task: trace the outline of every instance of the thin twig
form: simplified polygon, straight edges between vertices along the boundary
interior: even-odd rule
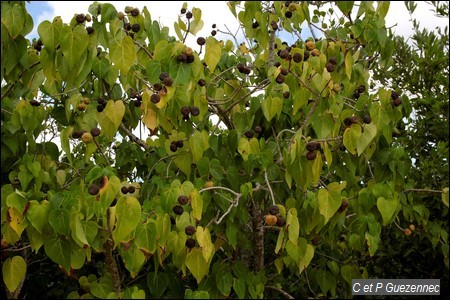
[[[153,55],[142,45],[136,41],[134,40],[133,42],[143,50],[144,50],[144,53],[145,51],[147,55],[152,59],[153,59]]]
[[[444,191],[443,190],[439,190],[423,189],[416,189],[412,188],[414,189],[408,189],[404,191],[404,193],[413,192],[432,193],[444,193]]]
[[[264,174],[265,179],[267,186],[268,186],[272,201],[273,206],[274,205],[276,204],[275,201],[274,195],[270,184],[268,179],[267,172],[265,169]]]
[[[139,145],[146,150],[149,150],[150,148],[144,141],[140,139],[135,135],[127,128],[125,126],[122,122],[120,125],[120,127],[130,138],[133,141]]]
[[[201,193],[208,190],[218,189],[222,189],[227,191],[233,194],[237,197],[241,197],[243,195],[241,194],[236,192],[226,187],[218,186],[214,186],[210,187],[204,188],[200,190],[199,189],[199,193]]]
[[[319,252],[315,250],[314,253],[318,253],[316,254],[326,257],[342,264],[346,264],[345,263],[335,258]]]
[[[288,293],[281,289],[275,286],[266,286],[265,288],[273,290],[278,292],[283,295],[286,299],[296,299]]]
[[[108,166],[110,166],[110,163],[108,159],[102,149],[96,138],[94,136],[94,141],[98,149],[105,161]]]

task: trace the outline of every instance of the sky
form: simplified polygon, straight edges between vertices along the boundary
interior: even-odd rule
[[[61,16],[64,22],[68,23],[75,13],[87,13],[89,5],[94,1],[31,1],[27,3],[27,7],[34,20],[35,28],[28,38],[37,38],[37,25],[45,20],[52,20],[56,16]],[[237,23],[235,18],[227,6],[227,1],[187,1],[189,10],[195,7],[202,9],[202,18],[204,21],[204,27],[196,36],[209,36],[211,32],[213,23],[220,29],[227,32],[225,25],[234,33],[237,29]],[[179,13],[184,1],[99,1],[99,3],[108,2],[114,5],[118,11],[123,11],[126,5],[141,9],[145,6],[147,7],[153,20],[157,20],[163,25],[171,28],[171,35],[176,35],[172,29],[173,22],[177,20]],[[394,32],[407,38],[412,34],[412,26],[411,17],[406,9],[403,1],[391,1],[389,11],[386,17],[386,27],[393,27]],[[432,30],[436,27],[443,28],[448,25],[448,18],[437,18],[430,9],[431,7],[423,1],[416,1],[417,7],[413,17],[419,20],[422,27]],[[220,33],[215,37],[218,39],[230,39],[231,37],[227,35],[221,35]],[[308,36],[310,32],[304,30],[305,40]],[[186,41],[194,41],[194,36]]]

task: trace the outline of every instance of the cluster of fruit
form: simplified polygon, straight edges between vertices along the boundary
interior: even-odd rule
[[[187,205],[189,202],[189,197],[185,195],[180,195],[178,198],[178,203],[180,204],[173,207],[173,211],[176,215],[180,215],[183,214],[184,210],[183,206],[181,205]]]
[[[195,59],[195,57],[193,54],[193,50],[191,47],[187,47],[185,48],[184,48],[181,54],[179,54],[177,58],[178,62],[185,63],[193,63]]]
[[[178,148],[182,148],[184,144],[182,140],[178,140],[176,141],[172,141],[170,145],[170,149],[172,152],[176,152]]]
[[[92,20],[91,15],[89,14],[77,14],[77,16],[75,17],[77,24],[83,24],[86,22],[91,22]],[[92,26],[88,26],[87,28],[86,26],[86,30],[88,34],[92,34],[95,30]]]
[[[182,107],[181,108],[181,113],[183,117],[184,120],[188,120],[189,119],[189,115],[196,116],[198,116],[200,112],[199,108],[195,106],[184,106]]]
[[[99,128],[95,127],[96,128],[92,128],[90,132],[89,132],[85,130],[77,131],[73,131],[72,134],[72,138],[76,139],[80,139],[86,144],[93,142],[94,138],[94,137],[98,137],[100,135],[101,131]]]
[[[269,214],[265,215],[265,221],[266,225],[270,226],[274,226],[275,225],[279,227],[281,227],[285,225],[287,220],[280,215],[279,207],[276,205],[272,205],[269,209]]]

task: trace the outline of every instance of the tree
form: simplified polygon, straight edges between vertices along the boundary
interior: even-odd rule
[[[396,250],[395,242],[425,240],[420,247],[439,247],[441,264],[426,278],[433,278],[448,269],[448,229],[431,215],[427,204],[409,190],[422,187],[409,175],[412,165],[409,150],[394,133],[412,111],[408,96],[386,85],[369,89],[370,72],[378,66],[393,67],[394,44],[383,22],[390,2],[360,2],[338,2],[327,7],[326,2],[231,2],[227,3],[245,33],[245,42],[215,39],[216,27],[209,37],[198,37],[195,45],[186,44],[187,36],[196,35],[203,26],[201,10],[183,5],[172,36],[167,27],[161,28],[146,8],[125,7],[123,13],[110,4],[94,2],[87,13],[76,12],[69,25],[57,17],[38,25],[39,40],[29,41],[25,37],[34,26],[23,2],[2,2],[2,210],[2,268],[6,294],[12,298],[36,292],[45,297],[97,298],[196,298],[351,297],[351,280],[386,274],[402,277],[402,270],[375,267],[371,264]],[[433,208],[448,212],[448,186],[436,186]],[[302,35],[302,25],[309,26],[312,37]],[[284,40],[282,32],[292,33],[293,41]]]

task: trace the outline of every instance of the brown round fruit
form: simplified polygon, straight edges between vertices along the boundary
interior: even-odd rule
[[[121,191],[123,194],[127,194],[129,192],[128,187],[124,186],[122,186]]]
[[[320,54],[320,53],[319,49],[314,49],[311,51],[311,55],[314,56],[319,56]]]
[[[185,195],[180,195],[178,198],[178,203],[181,205],[186,205],[188,202],[189,198]]]
[[[296,63],[298,63],[302,61],[303,59],[302,55],[299,53],[294,53],[293,57],[293,61]]]
[[[343,121],[344,125],[349,126],[353,125],[352,124],[352,121],[350,117],[346,117]]]
[[[330,73],[334,71],[334,66],[333,64],[329,62],[329,63],[326,64],[326,68],[329,73],[330,71]]]
[[[257,134],[260,134],[262,132],[262,128],[260,126],[256,126],[254,129]]]
[[[176,152],[178,148],[176,144],[177,143],[172,142],[170,145],[170,149],[172,152]]]
[[[82,134],[81,138],[83,142],[87,144],[92,142],[93,141],[93,137],[91,133],[90,132],[86,132]]]
[[[406,236],[410,236],[412,233],[412,232],[409,228],[405,228],[407,229],[404,229],[404,233]]]
[[[95,127],[96,128],[92,128],[91,131],[92,136],[95,137],[99,136],[101,131],[99,128]]]
[[[311,151],[307,153],[306,156],[308,160],[314,160],[316,157],[316,153],[315,151]]]
[[[190,108],[190,113],[194,116],[198,116],[200,112],[198,107],[194,107],[196,106]]]
[[[315,49],[315,43],[311,41],[307,41],[305,45],[306,45],[307,50],[311,51],[311,50]]]
[[[159,77],[160,81],[162,81],[167,77],[169,77],[169,74],[167,72],[163,72],[161,73],[160,73]]]
[[[173,212],[177,215],[179,215],[183,214],[184,210],[182,206],[178,205],[173,208]]]
[[[132,31],[136,33],[139,32],[140,28],[140,24],[136,23],[131,26]]]
[[[86,107],[86,104],[82,102],[83,103],[79,103],[77,107],[78,110],[81,111],[85,111]]]
[[[135,187],[131,185],[128,187],[128,193],[132,194],[133,193],[135,192]]]
[[[86,21],[86,16],[83,14],[79,14],[76,16],[76,20],[78,23],[82,23]]]
[[[206,43],[206,39],[204,37],[201,37],[197,38],[197,44],[201,46],[205,44]]]
[[[181,140],[176,141],[175,143],[177,147],[178,148],[182,148],[184,145],[183,141]]]
[[[291,92],[287,91],[283,93],[283,97],[286,98],[286,99],[290,97],[290,93]]]
[[[402,104],[402,100],[399,98],[397,98],[393,100],[393,102],[394,106],[398,107],[399,106]]]
[[[285,225],[286,223],[286,219],[283,218],[283,217],[279,217],[278,216],[276,225],[279,227],[281,227]]]
[[[206,80],[204,79],[199,79],[198,82],[199,86],[203,87],[204,86],[206,85]]]
[[[284,81],[284,76],[281,74],[279,74],[276,78],[276,82],[279,84],[283,83]]]
[[[96,184],[91,184],[88,189],[89,194],[92,195],[97,195],[99,191],[99,186]]]
[[[173,79],[168,76],[169,77],[166,77],[163,79],[163,83],[164,85],[169,87],[173,85]]]
[[[276,205],[272,205],[269,209],[269,213],[272,215],[277,215],[279,212],[279,207]]]
[[[310,142],[306,145],[306,149],[309,151],[314,151],[318,149],[318,143],[316,142]]]
[[[331,57],[329,60],[330,63],[334,65],[338,64],[337,63],[337,61],[335,57]]]
[[[409,227],[410,230],[413,231],[415,230],[415,225],[414,224],[410,224]]]
[[[254,136],[254,131],[250,129],[245,132],[245,136],[248,138],[253,138]]]
[[[288,58],[289,54],[289,51],[285,49],[283,50],[281,50],[279,54],[279,57],[283,59],[284,59]]]
[[[34,99],[32,99],[31,101],[30,99],[30,104],[33,106],[40,106],[40,102],[38,100]]]
[[[190,249],[194,247],[196,243],[194,239],[190,238],[186,240],[185,245],[186,247]]]
[[[274,215],[266,215],[265,218],[266,225],[271,226],[272,226],[276,225],[277,221],[277,217]]]
[[[131,13],[132,16],[137,17],[139,14],[139,9],[135,8],[133,8],[130,13]]]
[[[371,123],[371,117],[368,115],[364,115],[363,119],[364,123],[369,124]]]
[[[194,226],[190,225],[185,227],[185,231],[186,235],[190,235],[189,236],[194,234],[196,232],[196,228]]]
[[[190,114],[191,108],[188,106],[183,106],[181,109],[181,114],[184,116],[188,116]]]
[[[152,103],[154,103],[155,104],[160,102],[161,96],[160,97],[159,93],[156,93],[152,94],[150,99]]]
[[[353,116],[350,118],[352,123],[355,124],[359,123],[360,119],[358,116]]]

